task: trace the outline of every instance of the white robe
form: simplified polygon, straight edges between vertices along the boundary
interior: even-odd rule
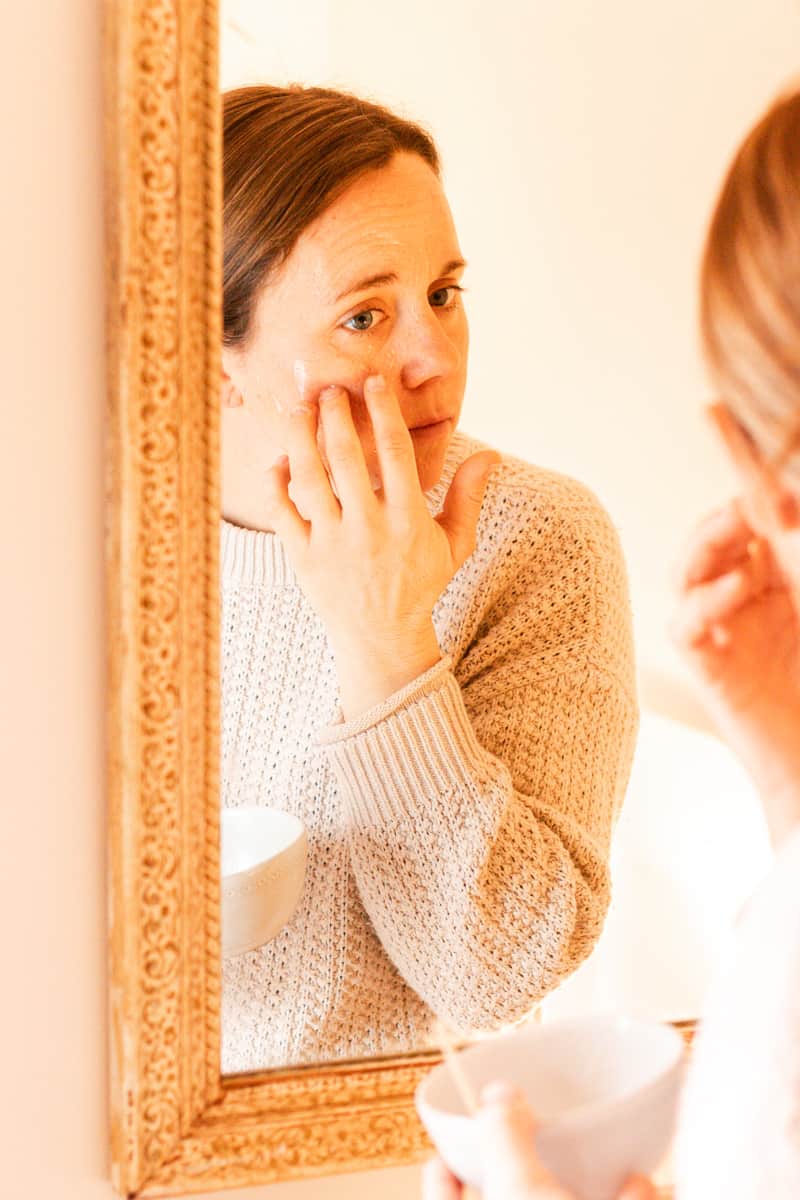
[[[745,907],[739,919],[735,941],[709,990],[703,1022],[684,1094],[675,1152],[676,1200],[800,1200],[800,832],[799,828],[782,847],[772,870]]]

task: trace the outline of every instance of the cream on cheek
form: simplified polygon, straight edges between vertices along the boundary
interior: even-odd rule
[[[363,448],[366,463],[373,489],[377,491],[381,486],[372,430],[363,396],[364,383],[368,376],[380,371],[390,378],[392,364],[385,352],[378,356],[365,347],[356,357],[345,356],[331,351],[317,355],[296,358],[292,366],[297,398],[308,404],[318,404],[320,393],[328,386],[340,386],[348,392],[355,426]],[[320,420],[317,437],[320,454],[327,471],[330,467],[325,445],[325,431]]]

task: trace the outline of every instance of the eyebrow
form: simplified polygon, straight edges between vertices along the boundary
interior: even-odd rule
[[[375,287],[397,282],[397,275],[393,272],[377,274],[364,278],[345,288],[336,298],[334,303],[338,303],[347,296]],[[467,264],[464,259],[459,258],[448,261],[436,278],[441,278],[465,268]]]

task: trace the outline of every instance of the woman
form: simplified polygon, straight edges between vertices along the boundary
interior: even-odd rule
[[[706,519],[693,537],[680,573],[680,596],[674,627],[675,639],[692,664],[720,729],[757,784],[778,856],[773,870],[739,918],[736,946],[711,988],[684,1096],[675,1157],[678,1200],[795,1200],[800,1194],[800,89],[780,99],[745,139],[729,171],[710,225],[701,274],[701,328],[705,354],[719,399],[709,411],[738,475],[741,495]],[[489,1098],[482,1122],[489,1181],[486,1195],[512,1200],[570,1200],[545,1175],[532,1150],[532,1119],[521,1097],[501,1090]],[[439,1163],[433,1163],[426,1179],[427,1200],[456,1200],[462,1190]],[[649,1185],[639,1180],[624,1195],[647,1197]],[[720,831],[720,853],[724,853],[725,831]]]
[[[707,998],[706,1027],[697,1047],[695,1068],[685,1094],[676,1165],[681,1200],[756,1200],[789,1200],[800,1195],[800,90],[796,89],[777,102],[743,142],[726,179],[710,227],[701,276],[701,325],[704,345],[718,399],[710,411],[739,479],[739,497],[702,524],[687,552],[674,634],[694,667],[719,728],[744,763],[757,786],[778,856],[772,871],[739,919],[738,945]]]
[[[425,131],[372,104],[324,89],[250,87],[224,97],[224,334],[222,396],[222,769],[224,805],[264,804],[294,811],[309,830],[309,857],[304,897],[290,925],[267,947],[225,962],[223,978],[223,1068],[225,1072],[406,1050],[429,1044],[434,1014],[461,1030],[487,1029],[520,1020],[589,953],[600,931],[609,898],[608,853],[612,823],[627,780],[637,722],[626,578],[614,529],[590,492],[567,479],[482,447],[456,430],[466,381],[468,334],[461,294],[464,263],[441,183],[437,151]]]

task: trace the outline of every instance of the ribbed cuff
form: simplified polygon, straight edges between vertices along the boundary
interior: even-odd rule
[[[351,722],[328,727],[318,739],[329,756],[353,822],[369,825],[393,824],[410,819],[436,797],[452,794],[456,790],[474,790],[477,777],[491,774],[484,764],[486,753],[476,739],[457,680],[450,669],[450,659],[445,659],[387,701]]]
[[[395,711],[407,704],[414,702],[418,697],[438,685],[445,673],[451,668],[452,662],[450,656],[443,656],[437,663],[382,701],[349,721],[345,721],[343,717],[320,731],[317,736],[317,743],[323,745],[363,732],[370,727],[384,720]]]

